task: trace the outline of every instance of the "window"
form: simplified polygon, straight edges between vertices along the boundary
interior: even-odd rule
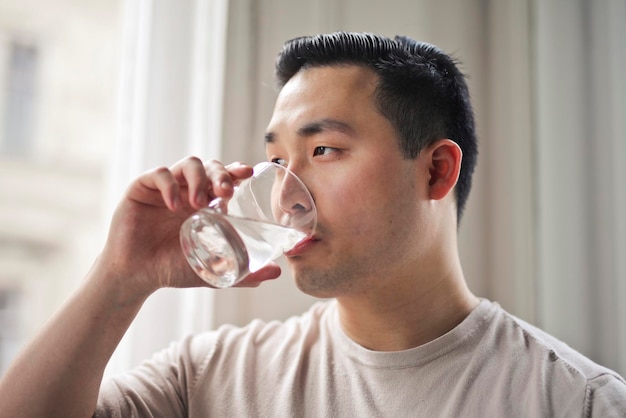
[[[4,288],[0,286],[0,376],[4,371],[16,353],[20,344],[19,337],[19,310],[21,299],[21,295],[19,290],[11,287]]]
[[[38,71],[39,51],[35,45],[14,40],[10,45],[6,73],[6,92],[4,110],[4,128],[2,144],[2,151],[6,154],[19,156],[28,155],[32,149],[34,140],[36,100],[36,82]]]
[[[121,1],[93,0],[78,3],[65,0],[49,0],[36,4],[19,0],[2,0],[0,14],[0,374],[4,371],[16,353],[30,340],[82,280],[103,244],[107,232],[103,228],[109,216],[103,212],[110,148],[115,139],[116,110],[121,32]]]

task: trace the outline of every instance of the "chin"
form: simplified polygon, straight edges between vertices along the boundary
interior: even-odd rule
[[[302,292],[310,296],[323,299],[336,297],[343,294],[351,288],[346,276],[339,276],[328,271],[322,271],[315,269],[293,268],[292,271],[296,286]]]

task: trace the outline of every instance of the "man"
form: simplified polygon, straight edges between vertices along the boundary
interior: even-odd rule
[[[591,362],[562,343],[503,311],[498,305],[473,295],[466,286],[457,251],[457,227],[469,190],[477,153],[473,117],[465,80],[453,61],[437,48],[405,38],[390,39],[368,34],[335,33],[288,41],[276,62],[281,89],[266,135],[267,159],[288,166],[307,184],[318,208],[318,226],[314,238],[287,257],[298,287],[306,293],[331,300],[314,305],[307,313],[280,323],[254,321],[245,328],[225,327],[180,341],[128,374],[100,384],[105,364],[145,299],[159,287],[203,286],[184,261],[178,243],[178,230],[184,218],[216,196],[230,197],[233,183],[252,174],[249,166],[187,159],[171,167],[152,170],[133,182],[115,214],[105,248],[79,290],[7,372],[0,388],[0,401],[7,416],[90,416],[95,409],[97,416],[277,416],[623,416],[626,412],[626,382],[616,373]],[[281,274],[278,265],[270,265],[246,278],[241,285],[254,286]]]

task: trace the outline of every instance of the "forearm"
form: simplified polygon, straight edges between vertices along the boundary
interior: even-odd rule
[[[48,417],[91,416],[94,410],[104,369],[113,352],[143,303],[146,297],[129,297],[113,278],[107,277],[107,273],[94,268],[82,285],[19,356],[0,381],[0,404],[5,416],[44,416]]]

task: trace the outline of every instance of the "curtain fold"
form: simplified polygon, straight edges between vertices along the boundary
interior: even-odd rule
[[[622,0],[599,2],[573,1],[548,2],[534,0],[534,60],[536,109],[537,191],[539,310],[540,325],[595,360],[624,374],[626,370],[626,312],[623,301],[626,296],[625,240],[624,217],[626,207],[624,178],[626,161],[626,84],[623,73],[626,63],[626,2]]]

